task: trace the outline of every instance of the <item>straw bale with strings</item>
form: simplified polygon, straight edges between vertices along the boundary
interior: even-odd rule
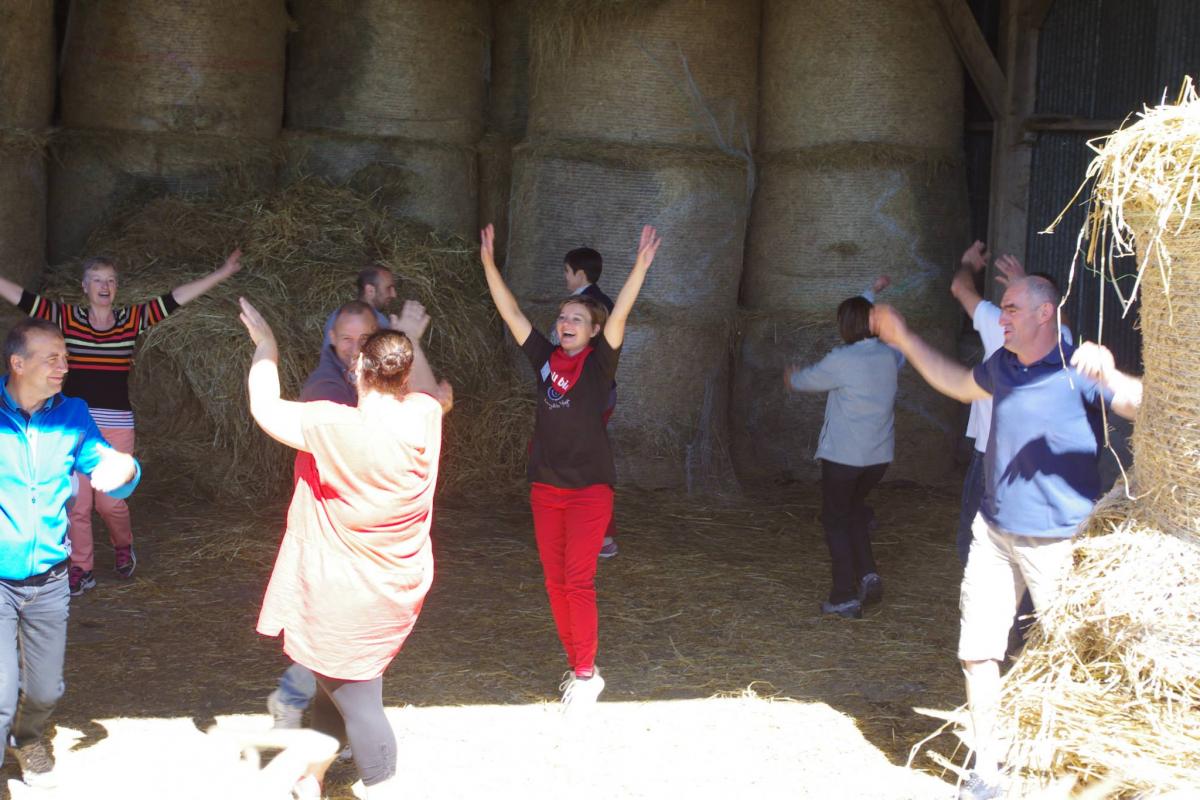
[[[1000,723],[1010,747],[1007,762],[1021,782],[1044,785],[1062,776],[1104,787],[1106,794],[1123,797],[1194,796],[1200,789],[1200,508],[1200,422],[1195,391],[1200,365],[1195,333],[1200,329],[1200,219],[1194,207],[1200,195],[1200,99],[1188,80],[1177,104],[1145,110],[1136,122],[1093,145],[1098,154],[1087,172],[1092,188],[1088,218],[1080,237],[1093,267],[1105,279],[1114,279],[1118,256],[1137,254],[1145,371],[1144,396],[1135,425],[1133,470],[1128,485],[1120,480],[1083,527],[1075,547],[1074,566],[1058,597],[1042,611],[1034,638],[1005,680]]]
[[[418,221],[437,229],[473,239],[479,231],[476,198],[479,187],[476,149],[450,143],[404,139],[392,137],[365,137],[342,134],[287,131],[284,137],[285,166],[280,179],[285,182],[304,176],[320,177],[334,184],[344,184],[372,198],[395,216]]]
[[[54,16],[54,3],[43,0],[9,0],[0,5],[0,128],[41,129],[50,124],[54,107],[56,50]]]
[[[735,307],[740,276],[750,190],[745,162],[716,151],[670,147],[633,147],[573,141],[527,143],[515,149],[507,281],[521,300],[552,301],[563,296],[562,256],[574,247],[587,246],[597,249],[606,260],[601,285],[613,298],[629,273],[642,224],[654,224],[672,247],[661,252],[639,298],[666,307],[690,309],[696,317],[721,317]]]
[[[425,343],[434,369],[456,386],[456,407],[446,421],[441,484],[451,490],[470,484],[474,493],[519,483],[532,413],[524,386],[514,386],[502,347],[501,329],[483,282],[476,245],[411,222],[394,219],[365,196],[309,178],[277,192],[195,198],[163,197],[124,215],[91,237],[87,251],[112,256],[119,267],[121,299],[132,302],[167,291],[214,268],[236,245],[244,248],[243,271],[157,326],[144,337],[134,371],[132,399],[138,416],[139,450],[151,471],[171,474],[207,491],[234,497],[257,498],[279,494],[290,478],[293,454],[258,432],[246,409],[245,380],[252,347],[237,318],[235,299],[241,294],[257,304],[274,328],[281,346],[281,380],[285,397],[295,398],[306,374],[315,366],[327,314],[353,297],[355,276],[362,267],[377,262],[394,271],[402,297],[420,299],[433,318]],[[79,297],[79,264],[76,259],[51,269],[45,290],[50,296]]]
[[[266,191],[275,185],[278,154],[275,140],[202,134],[154,133],[90,130],[61,130],[52,137],[49,165],[49,221],[48,244],[50,262],[56,263],[83,255],[84,245],[92,231],[111,220],[122,208],[168,194],[189,195],[209,195],[229,184]]]
[[[62,117],[65,127],[136,131],[168,131],[250,137],[271,137],[278,133],[284,109],[285,53],[288,17],[283,0],[207,0],[203,5],[183,0],[72,0],[65,27],[61,72]]]
[[[623,0],[542,0],[534,3],[531,16],[530,43],[533,71],[533,92],[529,103],[529,138],[588,138],[628,144],[657,144],[715,148],[746,153],[754,139],[757,95],[759,0],[659,0],[636,2]]]
[[[354,0],[348,3],[324,0],[294,0],[290,5],[296,26],[288,47],[286,127],[299,129],[335,131],[367,136],[389,136],[472,145],[482,135],[487,47],[490,31],[489,9],[485,0]]]
[[[853,141],[961,150],[963,93],[962,70],[952,42],[940,20],[934,4],[921,0],[893,0],[883,3],[872,0],[765,0],[762,23],[760,149],[766,153]]]
[[[47,186],[45,157],[46,137],[33,131],[0,129],[0,275],[20,284],[32,283],[45,267],[46,213]],[[20,317],[20,313],[5,303],[6,308],[0,309],[0,326],[6,327]]]

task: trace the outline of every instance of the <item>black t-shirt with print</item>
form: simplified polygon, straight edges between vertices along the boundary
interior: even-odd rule
[[[615,374],[620,350],[613,350],[602,333],[591,340],[592,352],[588,355],[576,383],[564,397],[552,386],[543,369],[555,348],[538,330],[532,330],[521,347],[533,369],[537,388],[535,426],[528,467],[528,477],[531,482],[544,483],[560,488],[580,488],[596,484],[614,485],[616,476],[613,456],[603,420]]]

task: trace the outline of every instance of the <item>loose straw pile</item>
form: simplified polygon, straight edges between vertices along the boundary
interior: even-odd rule
[[[253,348],[237,316],[236,297],[244,294],[264,313],[281,345],[281,381],[285,398],[295,399],[306,375],[315,366],[328,313],[353,298],[356,272],[373,262],[389,267],[396,276],[400,298],[420,299],[433,317],[425,346],[436,371],[455,385],[456,408],[446,420],[440,485],[453,489],[470,486],[473,493],[507,487],[520,481],[531,414],[525,384],[515,385],[499,322],[486,291],[475,244],[388,215],[362,194],[307,179],[278,192],[201,198],[164,197],[124,214],[89,239],[89,253],[114,257],[119,269],[120,302],[133,302],[160,294],[216,268],[235,246],[244,248],[243,271],[150,330],[141,343],[131,387],[137,417],[139,454],[148,462],[147,474],[189,480],[201,490],[244,499],[277,495],[288,487],[293,454],[261,433],[249,417],[245,391],[246,373]],[[52,297],[79,299],[79,262],[52,267],[44,290]]]

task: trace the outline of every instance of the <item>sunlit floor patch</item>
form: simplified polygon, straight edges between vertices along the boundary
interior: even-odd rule
[[[853,720],[826,705],[743,697],[644,702],[601,702],[585,714],[565,717],[557,704],[408,707],[387,709],[397,736],[406,798],[515,797],[525,798],[661,798],[678,797],[851,799],[856,798],[949,798],[952,788],[933,777],[896,766],[862,737]],[[60,726],[55,742],[59,779],[56,791],[36,791],[12,782],[13,798],[79,797],[116,798],[234,798],[248,767],[238,767],[237,749],[222,737],[205,736],[190,718],[158,719],[98,719],[108,736],[74,750],[82,734]],[[218,716],[216,725],[225,730],[266,729],[271,723],[266,715]],[[329,798],[349,797],[349,788],[334,781],[326,788]]]

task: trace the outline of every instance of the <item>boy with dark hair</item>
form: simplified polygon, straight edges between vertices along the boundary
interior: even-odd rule
[[[571,295],[581,295],[591,297],[603,305],[608,312],[612,311],[614,303],[597,285],[603,269],[603,260],[601,254],[592,248],[580,247],[569,251],[564,257],[564,276],[567,288]],[[601,558],[610,558],[616,556],[619,551],[615,539],[616,529],[614,516],[609,522],[599,554]],[[604,418],[606,425],[615,409],[616,397],[616,385],[614,381],[610,395]]]

